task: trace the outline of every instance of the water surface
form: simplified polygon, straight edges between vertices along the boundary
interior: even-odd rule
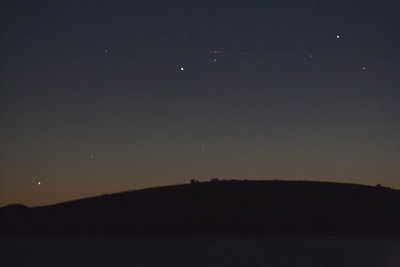
[[[116,237],[34,238],[0,238],[0,244],[1,266],[270,266],[274,267],[287,266],[305,267],[320,266],[328,267],[332,266],[393,267],[400,267],[400,238],[365,237],[361,238],[319,237],[198,237],[143,237],[139,238],[125,237]]]

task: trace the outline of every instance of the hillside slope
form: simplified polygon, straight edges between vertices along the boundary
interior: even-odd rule
[[[145,189],[95,197],[41,207],[29,208],[19,205],[8,206],[0,209],[0,235],[7,235],[171,235],[255,234],[276,235],[362,235],[383,234],[387,235],[400,234],[400,191],[386,188],[349,184],[314,182],[276,181],[215,181]]]

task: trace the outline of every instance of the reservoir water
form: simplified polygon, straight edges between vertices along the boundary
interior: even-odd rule
[[[285,266],[308,267],[319,266],[330,267],[339,266],[386,267],[384,266],[396,267],[400,266],[400,238],[380,237],[221,237],[83,237],[66,238],[56,237],[41,238],[37,237],[0,238],[0,266],[143,266],[262,266],[281,267]]]

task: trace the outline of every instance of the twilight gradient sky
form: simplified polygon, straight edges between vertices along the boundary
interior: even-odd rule
[[[272,179],[337,181],[400,187],[400,4],[398,0],[327,0],[191,1],[176,0],[88,1],[22,1],[6,0],[0,2],[1,41],[0,54],[0,206],[17,203],[35,206],[102,194],[154,186],[185,183],[194,178],[203,181],[215,177],[222,179]],[[209,54],[210,50],[221,51],[215,55]]]

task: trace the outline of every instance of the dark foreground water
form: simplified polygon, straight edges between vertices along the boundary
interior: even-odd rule
[[[77,238],[0,238],[0,266],[269,266],[274,267],[287,266],[306,267],[319,266],[328,267],[332,266],[393,267],[400,267],[400,238],[380,238],[376,237],[362,238],[329,238],[271,237],[190,237],[136,238],[122,237],[117,238],[102,237]]]

